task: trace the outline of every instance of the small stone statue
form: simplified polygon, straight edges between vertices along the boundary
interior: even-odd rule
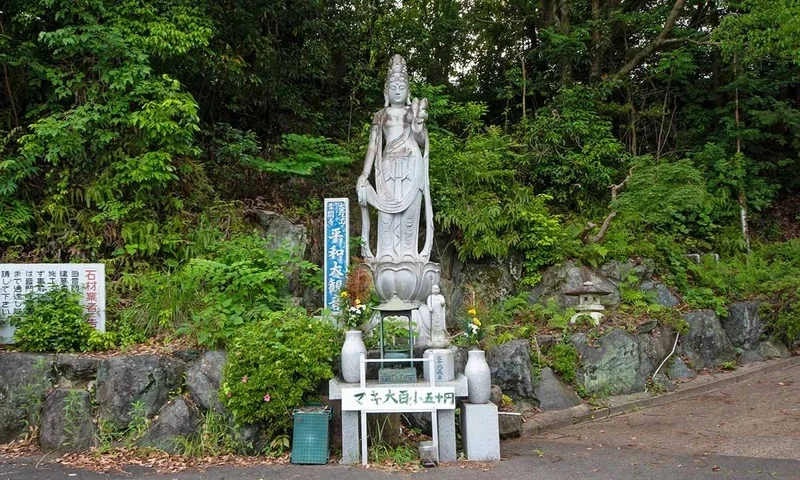
[[[431,294],[427,299],[427,306],[430,312],[430,336],[429,347],[434,348],[444,348],[449,344],[445,321],[445,297],[440,293],[440,289],[438,285],[433,285]]]

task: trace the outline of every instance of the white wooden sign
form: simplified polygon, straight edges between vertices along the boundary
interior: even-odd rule
[[[106,306],[105,283],[105,266],[101,264],[61,264],[40,263],[36,264],[0,264],[0,318],[4,321],[10,316],[24,308],[24,295],[31,292],[42,293],[59,286],[65,286],[81,294],[81,302],[84,306],[87,317],[87,322],[101,332],[105,331]],[[0,327],[0,343],[11,343],[15,328],[7,324]]]
[[[400,412],[420,410],[443,410],[456,409],[455,387],[393,387],[346,388],[342,390],[342,411],[386,412]]]

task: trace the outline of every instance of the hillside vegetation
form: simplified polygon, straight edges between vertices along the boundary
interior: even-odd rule
[[[800,180],[800,4],[794,0],[474,0],[351,0],[8,0],[0,13],[0,261],[104,261],[109,275],[109,345],[133,342],[178,330],[209,346],[226,345],[236,328],[287,308],[287,281],[319,285],[317,245],[305,261],[269,251],[246,213],[253,209],[274,210],[318,229],[323,197],[353,196],[372,114],[381,106],[386,62],[393,52],[407,57],[414,95],[430,99],[431,183],[439,250],[451,243],[463,261],[523,256],[525,283],[535,285],[543,268],[572,257],[592,266],[613,258],[646,257],[657,261],[659,275],[701,306],[732,298],[769,298],[776,332],[790,340],[800,332],[796,318],[800,245],[796,239]],[[723,261],[707,268],[690,266],[685,253],[719,253]]]

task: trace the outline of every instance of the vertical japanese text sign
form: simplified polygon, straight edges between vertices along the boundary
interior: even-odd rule
[[[81,294],[81,304],[84,305],[87,322],[100,331],[105,331],[106,306],[105,301],[105,266],[101,264],[41,264],[0,264],[0,343],[10,343],[14,332],[14,327],[3,323],[6,319],[24,308],[24,295],[32,292],[43,293],[55,287],[67,287]]]
[[[324,226],[324,281],[325,307],[333,313],[339,313],[339,307],[337,299],[346,279],[349,260],[349,198],[326,198],[324,202],[324,213],[325,217]]]

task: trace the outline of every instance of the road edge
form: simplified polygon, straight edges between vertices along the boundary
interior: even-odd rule
[[[627,401],[614,405],[591,410],[585,404],[565,410],[541,413],[527,419],[522,425],[521,435],[524,437],[562,428],[572,425],[589,422],[682,400],[713,391],[761,376],[800,365],[800,355],[767,363],[760,367],[743,372],[731,372],[729,376],[697,385],[683,384],[687,386],[676,391],[650,397]]]

